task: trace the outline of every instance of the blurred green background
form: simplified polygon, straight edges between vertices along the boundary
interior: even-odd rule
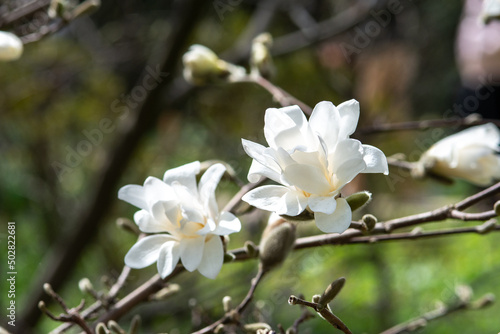
[[[117,173],[117,182],[101,185],[109,162],[135,116],[132,107],[129,113],[117,113],[113,105],[126,106],[125,99],[138,83],[145,68],[156,68],[164,55],[164,47],[175,32],[180,1],[105,1],[95,13],[75,20],[57,33],[26,45],[21,60],[0,64],[0,205],[1,245],[6,245],[7,221],[16,221],[17,319],[23,333],[46,333],[59,325],[45,317],[23,315],[37,304],[32,299],[40,290],[40,281],[51,269],[50,254],[63,256],[64,248],[56,248],[67,240],[89,209],[94,211],[96,192],[106,191],[112,199],[99,209],[98,221],[82,235],[85,245],[62,271],[63,282],[55,288],[70,305],[77,305],[83,296],[78,289],[78,280],[87,276],[98,289],[105,289],[104,276],[115,280],[123,265],[124,256],[136,238],[114,225],[118,217],[132,218],[135,208],[116,199],[117,190],[125,184],[141,184],[147,176],[161,177],[165,170],[196,160],[220,159],[230,163],[243,181],[251,162],[241,148],[241,137],[263,144],[263,116],[266,108],[279,106],[266,91],[250,83],[192,88],[183,80],[181,56],[192,43],[203,44],[225,55],[248,67],[249,28],[256,16],[262,20],[252,31],[267,30],[276,38],[276,75],[272,81],[312,107],[324,99],[337,104],[355,97],[361,104],[360,126],[409,120],[438,119],[453,105],[460,83],[454,52],[455,37],[462,8],[462,2],[400,1],[401,10],[362,49],[346,58],[341,45],[352,44],[357,31],[375,20],[372,12],[354,19],[338,32],[331,26],[331,37],[302,46],[279,38],[300,30],[312,41],[317,37],[307,24],[324,21],[352,7],[362,11],[368,3],[344,1],[236,1],[196,3],[199,7],[189,23],[193,28],[178,45],[174,65],[149,106],[152,119],[134,140],[129,157]],[[484,235],[466,235],[426,240],[308,249],[294,252],[284,265],[264,279],[244,319],[289,327],[301,315],[301,308],[287,304],[289,294],[311,296],[322,292],[331,281],[343,275],[348,281],[331,308],[356,333],[376,333],[435,308],[435,301],[453,302],[456,284],[470,284],[477,298],[490,291],[500,297],[500,269],[499,234]],[[140,305],[119,322],[126,329],[133,314],[142,315],[141,333],[187,333],[193,329],[192,319],[217,320],[222,314],[222,298],[228,294],[236,305],[244,296],[257,267],[257,261],[227,264],[214,282],[196,273],[183,273],[173,280],[185,288],[167,301]],[[461,181],[449,186],[430,181],[416,181],[394,169],[389,175],[360,176],[345,192],[367,189],[374,194],[374,200],[354,217],[358,219],[365,213],[373,213],[381,220],[422,212],[458,201],[479,190]],[[461,312],[428,324],[423,333],[498,333],[500,304],[483,310]],[[387,156],[401,152],[415,157],[430,145],[431,130],[363,135],[362,142],[380,147]],[[54,169],[54,162],[65,163],[70,150],[75,150],[104,119],[109,119],[112,127],[64,175]],[[241,247],[246,239],[258,243],[266,219],[242,215],[243,230],[230,238],[229,248]],[[300,326],[300,333],[334,333],[330,325],[317,317]],[[133,289],[155,273],[155,266],[142,270],[133,270],[125,292]],[[238,189],[227,180],[219,184],[218,197],[221,208]],[[474,223],[447,222],[425,225],[424,229],[474,225]],[[17,21],[0,29],[21,33],[28,21]],[[298,236],[318,234],[314,224],[301,224]],[[6,282],[2,279],[1,316],[4,321]],[[388,2],[374,1],[376,11],[387,10]],[[5,247],[2,247],[1,272],[6,272]],[[490,210],[493,199],[478,209]],[[51,303],[49,307],[56,315],[61,311]],[[270,20],[264,21],[265,13],[274,13]],[[339,14],[337,22],[351,18]]]

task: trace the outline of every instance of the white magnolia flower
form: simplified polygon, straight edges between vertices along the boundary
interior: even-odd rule
[[[163,181],[154,177],[147,178],[143,186],[137,185],[126,185],[119,190],[118,197],[142,209],[134,214],[134,220],[142,232],[155,234],[146,236],[138,241],[125,256],[125,264],[133,268],[143,268],[156,262],[161,278],[168,276],[175,268],[179,260],[188,271],[198,270],[201,274],[209,278],[215,278],[222,267],[224,254],[223,244],[220,236],[227,235],[240,230],[241,226],[239,219],[229,212],[219,212],[215,197],[215,190],[226,168],[221,164],[215,164],[208,168],[201,178],[197,186],[196,181],[196,176],[200,171],[200,162],[195,162],[167,171],[164,176]]]
[[[500,151],[500,130],[492,123],[472,127],[447,137],[439,141],[432,146],[422,156],[419,162],[421,166],[436,174],[448,177],[454,177],[463,179],[480,186],[487,186],[493,183],[495,179],[500,179],[500,157],[498,154]]]
[[[9,61],[18,59],[21,55],[23,51],[23,44],[21,40],[15,35],[9,32],[0,31],[0,61]]]
[[[264,132],[269,148],[247,140],[243,140],[243,146],[248,155],[254,159],[250,168],[248,178],[250,182],[257,182],[261,176],[267,177],[283,185],[269,185],[256,188],[245,195],[243,200],[256,207],[283,215],[296,216],[308,209],[313,212],[317,227],[324,232],[336,232],[341,233],[347,229],[351,222],[352,212],[346,200],[340,196],[340,190],[359,173],[381,173],[388,174],[387,160],[383,152],[373,146],[363,145],[357,140],[348,138],[356,129],[359,116],[359,103],[353,99],[336,106],[329,102],[321,102],[316,105],[308,122],[300,108],[293,106],[277,109],[266,110]]]
[[[227,62],[219,58],[217,54],[210,49],[202,45],[196,44],[191,46],[189,50],[182,57],[184,67],[183,74],[186,80],[196,85],[201,85],[215,81],[233,81],[238,79],[244,77],[246,72],[244,68]]]

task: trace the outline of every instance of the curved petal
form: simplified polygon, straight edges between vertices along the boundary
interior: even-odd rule
[[[222,242],[219,236],[212,236],[205,244],[203,255],[201,262],[198,267],[198,271],[204,276],[211,279],[215,279],[221,269],[223,264],[224,252]]]
[[[389,172],[387,159],[384,153],[379,149],[373,146],[369,145],[363,145],[363,159],[366,165],[366,169],[362,173],[384,173],[386,176]]]
[[[280,183],[280,172],[277,172],[271,168],[267,166],[263,165],[256,160],[253,160],[248,173],[248,177],[247,177],[249,182],[254,183],[258,182],[261,178],[262,177],[266,177],[276,182]]]
[[[180,183],[174,182],[172,185],[179,200],[182,211],[182,216],[189,221],[204,224],[205,220],[204,211],[202,205],[200,204],[197,192],[193,193],[186,187]]]
[[[282,197],[291,190],[283,186],[271,185],[262,186],[252,190],[245,194],[241,199],[251,205],[264,210],[269,211],[279,212],[282,208]]]
[[[337,198],[337,205],[335,211],[330,215],[319,212],[315,212],[315,221],[318,228],[322,231],[326,233],[342,233],[350,226],[352,218],[352,213],[350,208],[347,202],[344,198]]]
[[[276,143],[275,138],[282,132],[294,128],[298,130],[307,125],[307,121],[301,109],[296,105],[294,105],[277,109],[278,108],[270,108],[266,110],[264,120],[265,124],[264,129],[264,133],[266,140],[271,147],[281,146]],[[284,148],[288,150],[288,147]]]
[[[362,153],[363,147],[359,141],[351,139],[347,139],[339,142],[333,154],[329,158],[333,172],[338,181],[335,188],[339,188],[349,182],[358,174],[366,169],[366,163],[364,162]]]
[[[284,178],[289,182],[295,186],[311,194],[316,194],[320,195],[329,193],[333,190],[331,185],[325,175],[322,169],[316,166],[303,164],[294,164],[287,167],[284,172]]]
[[[356,128],[359,119],[360,111],[359,102],[353,99],[344,102],[337,106],[340,116],[341,120],[340,121],[340,125],[339,140],[348,138],[352,134],[353,134]]]
[[[168,230],[168,226],[166,226],[165,222],[161,222],[156,220],[150,215],[148,211],[144,210],[139,210],[134,215],[134,220],[142,232],[148,233],[167,232]]]
[[[218,235],[227,235],[232,233],[239,232],[241,229],[241,222],[236,216],[229,212],[223,212],[221,213],[220,218],[218,225],[214,231],[211,233]]]
[[[246,153],[252,158],[256,161],[279,174],[281,170],[280,166],[270,153],[272,153],[272,149],[267,148],[262,145],[253,142],[248,140],[242,139],[242,145]]]
[[[179,249],[179,243],[176,241],[168,241],[161,247],[160,252],[158,259],[157,264],[158,271],[162,279],[166,277],[172,273],[176,266],[179,261],[180,254]]]
[[[210,216],[215,219],[219,215],[218,208],[215,196],[215,191],[221,178],[226,170],[225,166],[219,163],[217,163],[209,167],[206,171],[201,178],[198,186],[200,199],[205,210],[207,210]]]
[[[145,210],[149,210],[147,203],[146,198],[143,187],[139,185],[127,185],[120,188],[118,192],[118,198],[131,204],[141,209]]]
[[[181,260],[183,265],[187,270],[191,272],[195,270],[200,264],[203,256],[205,240],[205,236],[199,236],[192,238],[185,238],[181,240],[181,249],[180,247],[181,255]]]
[[[309,120],[310,125],[313,131],[320,137],[321,137],[326,144],[328,148],[333,149],[337,142],[339,134],[340,128],[340,119],[339,112],[335,106],[330,102],[326,101],[322,101],[317,104],[314,109]]]
[[[157,261],[159,256],[160,250],[163,244],[176,239],[168,235],[153,235],[151,236],[147,236],[141,239],[135,244],[131,248],[128,252],[125,257],[125,264],[132,268],[143,268],[148,266],[152,264]]]
[[[171,201],[175,199],[175,196],[172,188],[161,180],[155,177],[148,177],[144,183],[144,191],[148,205],[150,206],[154,203],[158,201]]]
[[[284,214],[290,216],[295,216],[300,214],[306,209],[308,200],[306,196],[300,191],[295,191],[291,190],[286,193],[282,200],[283,200],[284,209],[281,210],[280,214]]]
[[[314,212],[320,212],[329,215],[333,213],[336,209],[337,203],[335,196],[328,196],[322,197],[316,196],[318,197],[310,197],[308,200],[308,205],[310,209]]]
[[[166,171],[164,175],[163,180],[166,184],[171,184],[176,181],[188,188],[192,193],[197,193],[196,180],[196,176],[200,171],[200,161],[194,161],[196,162],[189,163],[176,168],[171,169]]]

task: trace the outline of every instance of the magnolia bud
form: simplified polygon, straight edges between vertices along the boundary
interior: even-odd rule
[[[130,232],[136,235],[139,235],[141,232],[136,224],[131,221],[130,219],[126,218],[118,218],[116,221],[116,225],[120,228],[128,232]]]
[[[266,78],[268,78],[272,76],[274,72],[274,68],[271,54],[269,49],[272,45],[273,40],[271,35],[268,33],[263,33],[254,38],[252,45],[251,57],[250,61],[251,65],[252,74],[256,74]]]
[[[180,285],[176,284],[169,284],[168,286],[160,290],[150,297],[151,300],[158,300],[156,301],[164,300],[168,298],[179,291],[181,290]]]
[[[476,229],[477,233],[481,234],[485,234],[490,232],[495,229],[496,225],[497,227],[497,222],[496,218],[494,218],[487,221],[481,225],[476,227]]]
[[[244,246],[245,250],[248,255],[248,256],[252,258],[257,256],[258,254],[258,250],[253,242],[249,241],[245,241]]]
[[[83,278],[79,281],[78,286],[79,288],[82,293],[86,293],[93,292],[94,290],[94,288],[91,282],[88,278]]]
[[[235,81],[242,78],[246,75],[244,68],[228,63],[220,59],[213,51],[206,47],[201,45],[195,44],[190,47],[189,51],[184,54],[182,59],[184,66],[184,77],[187,81],[197,85],[203,85],[209,83],[225,81]]]
[[[354,211],[362,207],[371,201],[372,195],[370,192],[366,191],[362,191],[351,195],[346,198],[346,200],[349,205],[351,209],[351,211]]]
[[[23,50],[23,44],[21,40],[15,35],[9,32],[0,31],[0,61],[7,61],[16,60],[21,57]]]
[[[263,233],[259,249],[259,256],[262,269],[265,271],[269,270],[273,267],[282,263],[285,259],[290,251],[293,247],[296,237],[295,231],[296,227],[291,223],[280,217],[276,219],[276,215],[272,214],[269,223]]]
[[[107,323],[107,327],[112,331],[118,334],[126,334],[125,332],[119,325],[116,321],[112,320],[111,320]]]
[[[495,297],[492,293],[488,293],[479,299],[474,302],[471,306],[474,309],[479,309],[487,307],[492,305],[495,301]]]
[[[222,301],[223,305],[224,312],[229,312],[232,308],[231,301],[232,303],[232,298],[229,296],[225,296]]]
[[[140,316],[136,314],[133,318],[131,322],[130,328],[129,330],[129,334],[137,334],[140,332],[138,331],[141,323],[141,318]]]
[[[110,334],[110,332],[106,327],[104,323],[101,322],[96,325],[96,334]]]
[[[317,303],[323,308],[331,301],[336,297],[343,287],[346,281],[344,277],[341,277],[334,281],[328,286],[320,297],[320,298]]]
[[[267,330],[267,331],[271,330],[271,328],[268,324],[264,323],[253,323],[249,324],[245,324],[244,327],[245,330],[250,333],[257,333],[257,331],[262,330]]]
[[[472,289],[470,286],[466,285],[457,285],[455,288],[455,293],[462,303],[467,304],[469,303],[472,297],[473,293]]]
[[[378,221],[378,220],[374,215],[370,214],[365,214],[362,218],[362,220],[365,224],[368,230],[369,231],[373,230]]]

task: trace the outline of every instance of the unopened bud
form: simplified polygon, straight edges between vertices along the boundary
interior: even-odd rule
[[[287,329],[285,333],[286,334],[296,334],[296,330],[292,327],[291,327]]]
[[[78,286],[79,288],[82,293],[90,293],[94,291],[94,288],[91,282],[88,278],[83,278],[79,281]]]
[[[297,222],[305,221],[309,221],[314,219],[314,213],[307,209],[295,216],[281,215],[281,217],[289,221],[299,221]]]
[[[220,324],[214,329],[214,333],[216,334],[220,333],[224,333],[223,332],[225,328],[225,325],[224,324]]]
[[[16,60],[22,56],[23,50],[23,44],[21,40],[14,34],[9,32],[0,31],[0,61],[9,61]]]
[[[321,299],[321,295],[317,294],[315,295],[313,295],[312,300],[313,303],[319,303],[320,299]]]
[[[51,296],[54,296],[55,294],[55,293],[50,284],[49,283],[45,283],[44,285],[43,283],[43,288],[46,293]]]
[[[351,209],[351,211],[354,211],[362,207],[371,201],[372,195],[370,192],[366,191],[362,191],[351,195],[346,198],[347,202],[349,205]]]
[[[368,230],[369,231],[373,230],[378,221],[378,220],[374,215],[370,214],[365,214],[362,218],[362,220],[365,224]]]
[[[249,241],[245,241],[244,245],[245,251],[248,255],[248,256],[252,258],[258,256],[258,250],[253,242]]]
[[[46,312],[47,310],[47,309],[46,305],[44,301],[39,301],[38,306],[38,307],[42,312]]]
[[[222,301],[224,312],[229,312],[232,308],[232,298],[230,296],[227,296],[223,297]]]
[[[323,308],[334,299],[344,286],[345,282],[346,281],[344,277],[340,277],[331,283],[325,290],[317,303]]]
[[[266,228],[263,233],[259,249],[259,256],[263,270],[266,271],[277,265],[281,264],[285,259],[290,251],[293,247],[296,237],[296,232],[295,234],[296,227],[291,223],[281,218],[271,222]]]
[[[263,77],[268,78],[272,76],[274,72],[274,68],[271,54],[270,49],[273,41],[272,36],[268,33],[263,33],[254,38],[252,45],[251,56],[250,62],[252,74],[257,74]]]
[[[183,57],[184,71],[183,73],[186,80],[196,85],[205,85],[203,84],[225,81],[236,81],[242,78],[246,75],[244,68],[228,63],[220,59],[213,51],[206,47],[201,45],[195,44],[190,47],[189,51],[185,53]]]

